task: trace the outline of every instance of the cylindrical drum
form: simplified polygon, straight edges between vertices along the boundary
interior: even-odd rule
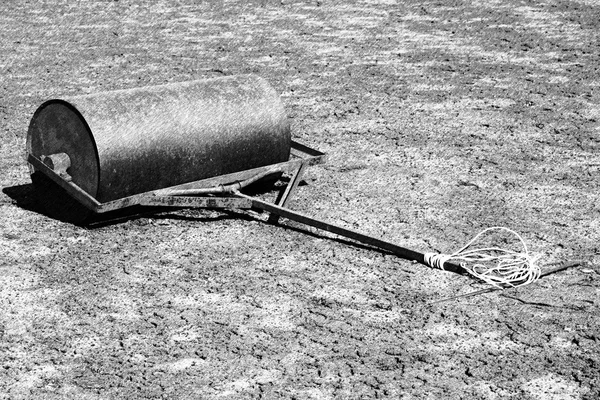
[[[31,120],[27,137],[27,151],[38,158],[64,152],[69,156],[71,165],[67,172],[75,183],[101,203],[148,191],[285,161],[289,158],[291,141],[289,124],[281,100],[272,87],[263,79],[253,75],[243,75],[114,91],[47,101],[38,108]]]

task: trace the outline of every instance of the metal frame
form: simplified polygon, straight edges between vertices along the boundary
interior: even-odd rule
[[[351,239],[363,244],[389,252],[405,259],[428,265],[424,254],[360,232],[317,219],[289,209],[287,205],[298,185],[307,166],[324,163],[326,159],[326,154],[292,141],[290,160],[284,162],[157,190],[147,192],[103,203],[99,202],[73,182],[66,171],[69,164],[67,157],[58,155],[37,158],[29,153],[28,161],[34,168],[47,176],[65,190],[68,194],[95,213],[103,213],[133,206],[163,206],[167,207],[259,209],[270,213],[269,222],[278,222],[281,217],[328,232]],[[282,191],[276,202],[272,203],[244,194],[240,190],[247,185],[272,174],[292,173],[290,181]],[[447,261],[444,265],[444,270],[464,273],[468,272],[463,266]]]
[[[252,201],[235,195],[228,197],[218,196],[214,194],[232,194],[247,184],[272,174],[279,173],[291,173],[292,177],[276,201],[277,206],[285,206],[293,195],[307,166],[324,163],[327,159],[325,154],[296,142],[292,140],[290,159],[284,162],[192,182],[152,191],[142,193],[108,202],[100,203],[71,180],[64,168],[55,166],[49,157],[38,158],[32,154],[28,154],[27,161],[32,165],[34,169],[41,172],[65,190],[68,194],[94,213],[100,214],[133,206],[150,206],[208,208],[231,208],[248,209],[253,207]]]

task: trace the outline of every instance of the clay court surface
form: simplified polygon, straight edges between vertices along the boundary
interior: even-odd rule
[[[118,1],[4,1],[0,11],[0,399],[371,399],[460,399],[591,400],[600,398],[600,33],[600,4],[594,0],[468,1],[285,1],[252,2]],[[519,232],[544,266],[581,259],[581,265],[547,276],[530,286],[437,302],[487,287],[471,277],[433,269],[327,236],[282,219],[280,226],[263,223],[267,217],[240,211],[184,211],[140,216],[91,227],[79,227],[46,217],[35,200],[24,155],[27,127],[35,109],[49,98],[247,73],[263,76],[280,92],[291,121],[293,139],[329,154],[328,163],[310,168],[290,208],[421,251],[453,252],[486,226],[506,226]]]

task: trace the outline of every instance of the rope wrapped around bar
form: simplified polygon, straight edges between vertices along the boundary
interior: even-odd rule
[[[459,250],[451,254],[424,253],[424,263],[433,268],[438,268],[444,270],[444,264],[448,262],[456,262],[468,273],[484,282],[499,288],[523,286],[536,281],[541,275],[541,268],[536,264],[541,256],[530,254],[524,241],[518,233],[506,227],[492,227],[484,230],[477,235],[468,243]],[[522,246],[522,251],[517,251],[496,247],[471,248],[475,242],[485,234],[493,231],[504,231],[516,237]],[[475,263],[469,267],[467,263]]]

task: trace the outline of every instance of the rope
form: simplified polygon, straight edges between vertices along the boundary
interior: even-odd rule
[[[438,268],[444,270],[444,263],[451,261],[458,262],[460,266],[473,276],[489,284],[499,288],[524,286],[537,280],[541,274],[541,269],[536,263],[540,256],[529,254],[526,244],[518,233],[506,227],[492,227],[484,230],[478,234],[466,245],[459,250],[451,254],[424,253],[424,263],[433,268]],[[515,236],[520,242],[522,246],[521,252],[495,247],[470,248],[480,237],[491,231],[505,231]],[[470,268],[466,263],[475,263]],[[497,264],[490,267],[489,263],[495,263]]]

